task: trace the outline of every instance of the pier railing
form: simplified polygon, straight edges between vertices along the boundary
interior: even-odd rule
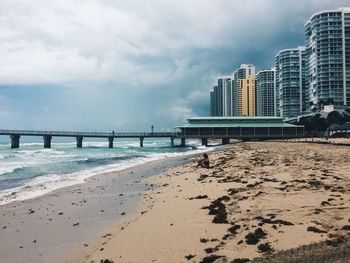
[[[119,138],[123,137],[127,138],[136,137],[174,137],[178,134],[174,132],[82,132],[60,131],[43,131],[21,130],[0,130],[0,135],[12,135],[35,136],[50,136],[73,137],[94,137],[105,138],[112,137]]]
[[[42,136],[44,141],[44,148],[51,148],[51,143],[52,137],[75,137],[77,142],[77,147],[80,148],[82,147],[83,138],[89,137],[90,138],[108,138],[109,148],[113,148],[113,142],[115,138],[139,138],[140,142],[140,147],[143,147],[143,143],[145,138],[170,138],[171,142],[171,145],[174,145],[174,140],[178,133],[172,132],[119,132],[117,133],[113,131],[111,132],[82,132],[60,131],[43,131],[21,130],[0,130],[0,135],[6,135],[10,136],[11,140],[11,148],[19,148],[20,140],[20,136]]]

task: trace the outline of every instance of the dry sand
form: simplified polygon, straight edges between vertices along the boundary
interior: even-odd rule
[[[116,262],[243,262],[260,257],[261,262],[309,262],[309,261],[286,259],[286,255],[292,252],[277,253],[280,251],[305,246],[291,253],[299,253],[299,258],[306,259],[307,249],[311,259],[324,252],[323,260],[339,248],[342,252],[342,262],[348,262],[350,245],[343,237],[347,237],[350,232],[350,152],[349,146],[290,142],[251,142],[234,144],[210,155],[212,169],[197,169],[190,163],[169,169],[163,174],[146,179],[149,184],[159,185],[158,188],[148,191],[139,208],[137,213],[125,221],[108,228],[93,242],[69,256],[65,262],[99,262],[106,259]],[[306,245],[326,240],[329,242],[310,246]],[[275,259],[265,259],[274,255]],[[335,259],[328,262],[339,262]]]

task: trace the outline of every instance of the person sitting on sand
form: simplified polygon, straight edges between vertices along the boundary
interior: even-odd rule
[[[205,152],[203,155],[203,158],[199,160],[197,164],[197,169],[198,167],[209,168],[209,158],[207,154]]]

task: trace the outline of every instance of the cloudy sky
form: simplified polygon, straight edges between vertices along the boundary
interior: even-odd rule
[[[275,54],[281,49],[302,45],[304,41],[304,23],[315,12],[349,5],[348,0],[295,0],[291,1],[271,0],[137,0],[0,0],[0,129],[49,129],[72,130],[103,130],[132,131],[148,129],[152,123],[156,129],[170,128],[183,123],[187,117],[209,115],[209,91],[217,75],[229,74],[242,63],[253,63],[260,69],[273,66]]]

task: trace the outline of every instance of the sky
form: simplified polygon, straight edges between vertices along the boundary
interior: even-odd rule
[[[217,76],[231,74],[241,64],[256,64],[257,70],[273,67],[275,54],[282,49],[304,45],[304,23],[316,12],[350,5],[349,1],[335,0],[295,0],[291,1],[271,0],[166,0],[59,0],[0,0],[0,129],[74,130],[85,131],[148,131],[153,124],[156,130],[166,130],[185,123],[188,117],[209,115],[209,93]]]

